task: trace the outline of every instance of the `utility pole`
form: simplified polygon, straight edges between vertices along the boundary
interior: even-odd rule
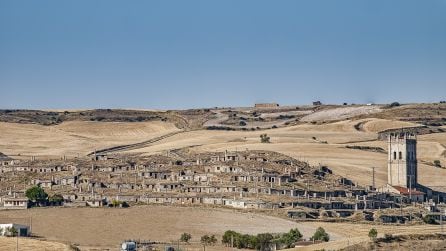
[[[444,234],[444,230],[443,223],[442,219],[444,214],[445,214],[445,210],[442,208],[440,211],[440,219],[441,233]]]
[[[375,190],[375,167],[372,167],[372,189]]]

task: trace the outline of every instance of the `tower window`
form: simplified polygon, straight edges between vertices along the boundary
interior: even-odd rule
[[[402,159],[402,152],[400,150],[399,155],[399,159]]]
[[[397,154],[396,151],[395,153],[394,151],[394,158],[396,161],[397,156],[396,158]]]

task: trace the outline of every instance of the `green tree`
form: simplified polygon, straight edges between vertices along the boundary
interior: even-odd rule
[[[200,240],[202,244],[207,245],[214,245],[217,241],[216,237],[214,236],[216,235],[208,236],[210,235],[206,235],[202,236]]]
[[[370,229],[370,230],[368,234],[368,236],[371,240],[375,240],[378,234],[377,230],[374,228]]]
[[[256,249],[261,251],[265,251],[270,249],[270,246],[274,237],[272,234],[268,233],[262,233],[257,235],[257,242]]]
[[[215,235],[211,235],[209,239],[209,240],[210,245],[215,245],[217,242],[217,237],[216,239]]]
[[[297,228],[293,229],[292,229],[287,233],[283,234],[279,240],[279,242],[285,244],[287,248],[293,247],[292,246],[293,244],[300,240],[303,236]]]
[[[319,240],[323,241],[328,242],[330,238],[329,237],[328,233],[326,233],[326,231],[321,227],[319,227],[311,238],[313,240]]]
[[[11,227],[7,227],[5,230],[5,234],[9,236],[15,237],[18,233],[17,229],[13,226]]]
[[[249,235],[247,235],[243,237],[246,242],[247,246],[246,247],[248,248],[255,249],[258,244],[258,241],[257,236]]]
[[[47,200],[48,196],[48,194],[39,186],[34,186],[26,190],[25,194],[28,199],[34,202],[43,202]]]
[[[239,233],[236,232],[231,230],[227,230],[227,232],[226,230],[222,237],[222,244],[231,244],[231,239],[237,234]]]
[[[201,236],[200,241],[202,244],[207,244],[209,239],[209,236],[207,235],[203,235],[205,236]]]
[[[49,196],[49,199],[48,199],[50,203],[57,204],[61,204],[64,200],[63,196],[59,194],[55,194],[51,196]]]
[[[184,242],[188,243],[191,238],[192,238],[191,234],[187,233],[183,233],[180,238],[181,243],[182,242]]]

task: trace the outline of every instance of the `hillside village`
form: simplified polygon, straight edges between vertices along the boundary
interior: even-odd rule
[[[338,219],[371,221],[389,223],[403,223],[410,220],[420,220],[427,215],[438,218],[442,204],[446,199],[446,193],[417,189],[416,180],[412,185],[401,184],[378,189],[372,186],[359,186],[353,181],[335,174],[328,166],[313,166],[276,152],[247,150],[235,152],[195,153],[187,149],[176,149],[163,154],[141,157],[137,155],[119,155],[93,154],[88,158],[53,160],[35,160],[21,161],[2,155],[0,171],[1,206],[5,209],[25,209],[35,206],[93,207],[125,207],[144,204],[201,205],[219,206],[241,209],[285,209],[288,217],[303,220]],[[50,198],[56,196],[62,199],[57,201],[32,201],[25,196],[25,191],[34,185],[43,188]],[[398,209],[407,207],[404,213]],[[412,204],[417,206],[408,208]]]
[[[278,216],[296,222],[341,222],[386,225],[410,225],[439,224],[446,219],[445,213],[446,190],[444,186],[430,186],[425,182],[418,182],[426,167],[442,170],[442,162],[432,163],[418,159],[417,137],[424,135],[444,135],[444,105],[428,105],[431,117],[411,114],[404,114],[407,108],[368,105],[364,106],[325,106],[316,101],[313,106],[299,107],[281,107],[275,103],[256,104],[254,108],[227,108],[178,112],[136,113],[143,120],[155,120],[155,126],[165,126],[157,123],[172,123],[167,130],[159,132],[145,131],[150,138],[144,141],[136,140],[138,136],[114,145],[107,144],[94,149],[89,145],[83,147],[88,150],[81,154],[56,155],[22,154],[22,149],[13,151],[15,155],[0,154],[0,210],[28,210],[32,208],[129,208],[147,205],[167,205],[175,207],[196,207],[229,209]],[[325,135],[314,133],[303,141],[316,146],[329,146],[365,154],[387,155],[386,185],[375,183],[375,169],[369,174],[358,175],[358,171],[352,171],[353,177],[361,177],[361,183],[348,174],[340,174],[332,164],[311,163],[303,158],[294,158],[282,152],[265,149],[276,144],[271,142],[269,129],[282,128],[283,138],[290,139],[288,128],[301,128],[305,129],[310,126],[328,128],[349,127],[343,135],[335,131],[334,136],[340,138],[350,134],[357,138],[358,144],[353,140],[340,145],[324,140]],[[254,149],[239,147],[209,151],[194,142],[187,146],[159,148],[152,152],[145,150],[177,137],[181,143],[181,134],[213,132],[240,131],[260,131]],[[52,130],[58,126],[71,134],[83,126],[100,125],[91,135],[103,133],[110,124],[120,130],[124,125],[112,122],[123,117],[132,125],[147,122],[133,121],[135,115],[125,111],[101,111],[52,114],[61,119],[47,126],[51,133],[60,133],[62,129]],[[7,111],[0,119],[28,126],[48,122],[46,115],[33,115],[30,111]],[[397,123],[384,118],[400,114],[398,125],[406,125],[401,128],[385,126],[371,133],[370,124]],[[19,235],[27,236],[32,234],[31,226],[7,222],[21,231]],[[243,144],[247,139],[238,136],[224,143]],[[84,124],[74,121],[87,114],[91,121]],[[44,194],[38,199],[26,195],[31,190]],[[78,134],[77,139],[91,141],[94,136]],[[95,122],[99,113],[108,122]]]

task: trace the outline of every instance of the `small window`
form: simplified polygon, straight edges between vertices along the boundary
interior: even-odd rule
[[[402,152],[400,150],[399,154],[399,158],[401,161],[402,157]]]
[[[397,154],[396,151],[395,153],[394,151],[394,158],[396,161],[397,156],[396,158]]]

